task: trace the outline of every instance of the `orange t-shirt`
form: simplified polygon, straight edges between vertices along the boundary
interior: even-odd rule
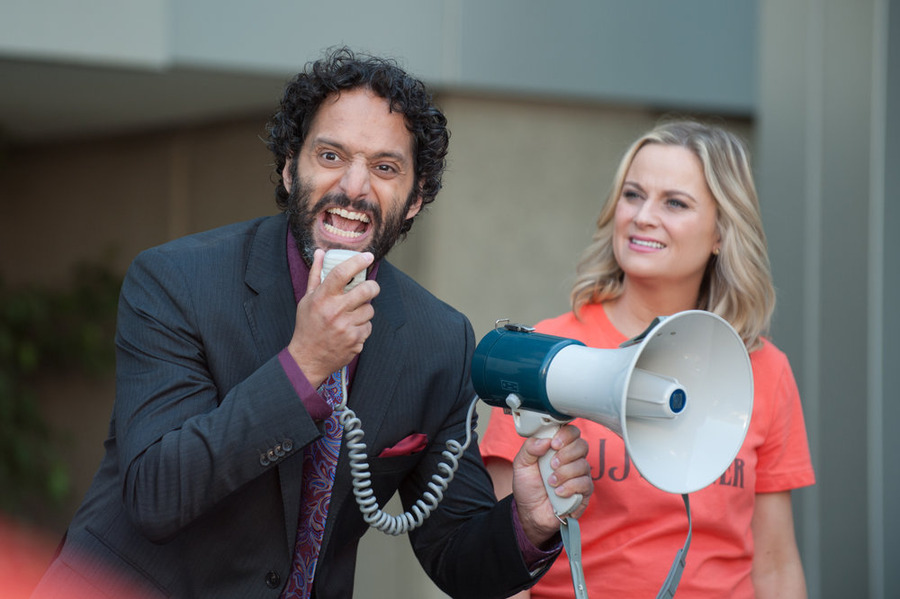
[[[767,340],[762,348],[750,354],[754,385],[753,413],[746,438],[734,462],[715,484],[690,495],[693,537],[677,594],[678,598],[706,597],[751,598],[755,595],[750,577],[754,542],[750,528],[756,493],[784,491],[814,484],[814,477],[798,390],[786,356]],[[681,496],[658,490],[643,479],[626,455],[622,439],[601,425],[581,418],[574,421],[591,447],[588,455],[595,486],[588,508],[580,520],[583,570],[589,597],[655,597],[687,535],[687,519]],[[602,306],[594,304],[583,307],[580,322],[571,312],[539,323],[536,328],[542,333],[579,340],[590,347],[615,348],[627,340],[609,321]],[[494,407],[480,447],[483,456],[513,459],[522,444],[511,417]],[[567,556],[560,556],[532,590],[533,599],[575,597]]]

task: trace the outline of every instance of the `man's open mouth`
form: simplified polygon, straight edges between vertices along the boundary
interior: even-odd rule
[[[342,208],[332,208],[326,211],[323,220],[323,227],[325,231],[331,234],[350,239],[354,239],[364,235],[370,222],[369,216],[364,213],[349,210]]]

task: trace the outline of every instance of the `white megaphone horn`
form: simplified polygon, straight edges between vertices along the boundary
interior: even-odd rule
[[[724,319],[707,311],[692,310],[656,319],[643,334],[615,349],[590,348],[575,340],[541,334],[520,325],[508,325],[492,329],[477,345],[472,362],[472,380],[478,396],[488,404],[511,410],[520,436],[552,437],[560,426],[578,416],[604,425],[623,439],[628,455],[641,475],[653,486],[670,493],[685,494],[707,487],[727,470],[744,441],[752,413],[753,383],[749,357],[742,339]],[[558,515],[568,514],[580,504],[582,497],[559,498],[547,485],[548,493]],[[545,455],[540,462],[545,482],[551,471],[548,463],[552,455]]]

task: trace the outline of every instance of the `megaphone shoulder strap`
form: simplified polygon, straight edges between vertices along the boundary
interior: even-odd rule
[[[692,524],[689,499],[688,494],[682,494],[682,498],[685,506],[688,520],[688,534],[684,546],[677,553],[666,579],[663,584],[657,596],[657,599],[668,599],[673,597],[680,581],[686,562],[686,556],[690,545],[692,534]]]
[[[582,565],[580,528],[577,518],[567,517],[560,527],[561,535],[564,547],[568,556],[575,594],[576,599],[587,599],[587,594],[586,587]]]
[[[577,519],[568,516],[560,527],[561,535],[564,547],[568,556],[576,599],[587,599],[587,590],[582,565],[580,527]],[[673,599],[678,586],[686,563],[686,557],[692,537],[692,523],[689,498],[688,494],[682,494],[688,520],[688,534],[684,545],[677,553],[666,579],[657,595],[657,599]]]

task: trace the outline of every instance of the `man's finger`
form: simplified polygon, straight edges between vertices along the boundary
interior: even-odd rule
[[[525,467],[536,465],[539,458],[545,454],[550,448],[550,439],[545,438],[529,437],[523,444],[522,448],[519,453],[520,464]]]
[[[307,283],[307,294],[311,293],[319,286],[324,259],[324,251],[320,249],[315,249],[313,262],[310,268],[310,274]]]
[[[335,283],[328,282],[331,285],[336,285],[343,289],[348,285],[355,276],[362,273],[362,280],[365,279],[365,271],[371,265],[374,260],[374,256],[369,252],[362,252],[336,265],[326,277],[336,279]]]

